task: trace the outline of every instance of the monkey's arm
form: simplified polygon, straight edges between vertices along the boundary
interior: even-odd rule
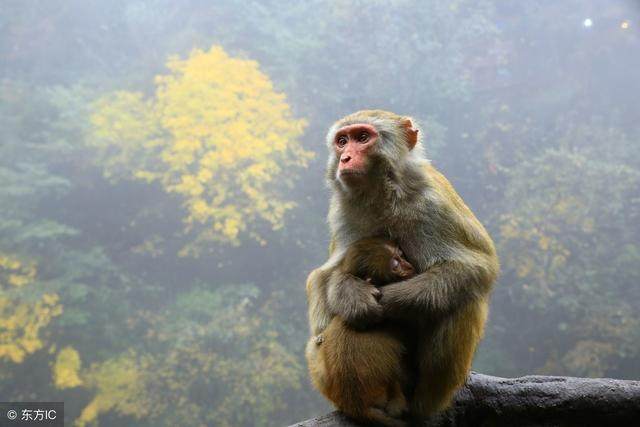
[[[382,307],[378,301],[381,295],[380,290],[368,282],[349,274],[345,274],[336,269],[330,274],[327,291],[327,301],[329,310],[332,315],[340,316],[347,324],[358,328],[363,327],[380,319],[382,315]]]
[[[443,261],[432,266],[422,273],[410,279],[380,288],[382,295],[380,302],[384,310],[385,317],[397,318],[412,317],[422,314],[429,316],[441,317],[472,301],[480,299],[488,294],[497,275],[498,267],[497,259],[494,254],[485,254],[468,250],[454,259]]]

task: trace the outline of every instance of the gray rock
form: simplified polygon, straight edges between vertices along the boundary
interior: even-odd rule
[[[528,376],[517,378],[502,378],[480,374],[473,372],[464,387],[458,392],[450,409],[418,424],[433,427],[499,426],[533,427],[546,426],[640,426],[640,381],[544,376]],[[303,427],[355,427],[360,425],[336,411],[293,425]]]

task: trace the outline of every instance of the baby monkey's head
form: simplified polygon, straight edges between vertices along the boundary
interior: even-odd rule
[[[347,248],[343,261],[344,272],[348,273],[365,280],[369,281],[376,286],[381,286],[386,284],[404,280],[412,277],[415,273],[414,267],[406,260],[402,251],[399,246],[392,241],[380,238],[367,238],[356,241]]]

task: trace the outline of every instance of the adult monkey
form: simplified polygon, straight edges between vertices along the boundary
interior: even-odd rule
[[[444,409],[449,405],[455,392],[466,380],[477,344],[482,336],[488,310],[488,297],[500,268],[493,242],[484,228],[448,182],[425,158],[418,131],[411,118],[377,110],[366,110],[349,115],[337,121],[329,130],[327,140],[330,150],[327,172],[332,194],[328,219],[332,238],[330,249],[332,255],[327,263],[310,274],[307,284],[311,330],[314,335],[321,333],[335,315],[356,329],[369,326],[383,319],[406,322],[413,331],[416,381],[410,403],[412,416],[420,418]],[[335,268],[337,259],[351,243],[363,238],[374,236],[396,241],[419,274],[408,280],[379,288]]]

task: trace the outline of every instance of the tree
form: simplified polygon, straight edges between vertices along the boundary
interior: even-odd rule
[[[208,51],[194,50],[187,59],[171,58],[166,65],[172,73],[155,77],[156,91],[153,99],[145,99],[141,93],[119,92],[107,95],[97,102],[92,118],[93,128],[92,142],[99,152],[99,161],[105,165],[105,175],[113,179],[128,178],[160,183],[165,191],[179,196],[185,211],[185,231],[194,237],[184,248],[180,254],[198,254],[204,245],[214,242],[238,244],[243,234],[262,242],[259,219],[275,229],[282,228],[283,215],[295,205],[283,196],[282,191],[293,184],[297,169],[305,167],[311,156],[297,141],[305,126],[304,120],[294,119],[282,93],[276,92],[267,76],[260,72],[257,62],[229,57],[222,48],[214,46]]]
[[[528,327],[513,328],[530,341],[532,369],[540,373],[566,372],[578,376],[617,376],[619,367],[637,366],[640,356],[635,343],[640,339],[636,303],[640,298],[637,287],[629,286],[640,279],[637,269],[640,259],[639,233],[636,225],[640,214],[639,194],[640,180],[639,157],[632,155],[633,139],[618,130],[604,127],[597,119],[587,123],[568,126],[557,142],[557,148],[544,150],[540,155],[521,163],[510,172],[511,179],[506,188],[500,231],[497,238],[504,268],[504,280],[510,284],[509,293],[522,314],[530,312],[539,319]],[[534,337],[539,330],[544,330],[544,337]]]
[[[82,385],[96,393],[78,418],[77,425],[82,426],[97,420],[99,416],[111,412],[131,421],[133,417],[138,425],[215,425],[226,426],[247,425],[264,426],[273,424],[286,413],[285,396],[293,390],[299,389],[303,370],[293,354],[278,342],[279,331],[267,323],[274,314],[269,312],[269,300],[263,305],[257,304],[261,292],[253,286],[219,286],[215,292],[202,284],[198,284],[192,290],[181,294],[175,303],[149,314],[150,326],[139,350],[131,350],[94,364],[82,372]]]
[[[38,298],[27,298],[24,287],[29,288],[32,284],[36,277],[36,265],[32,262],[25,262],[14,256],[7,255],[0,253],[0,360],[16,363],[22,363],[27,356],[41,349],[45,344],[41,336],[41,332],[53,319],[62,313],[58,295],[54,293],[45,293]]]

